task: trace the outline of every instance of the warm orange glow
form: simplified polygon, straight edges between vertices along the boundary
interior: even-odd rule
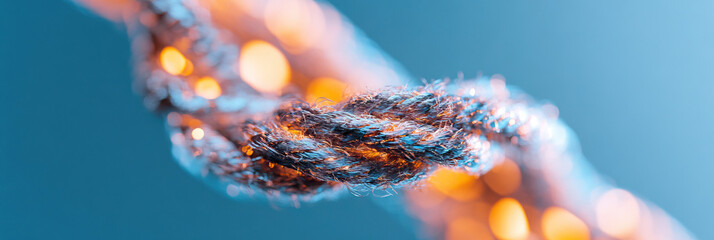
[[[495,192],[503,196],[510,194],[516,191],[519,187],[521,183],[521,173],[518,165],[512,160],[507,159],[500,164],[493,167],[494,168],[483,176],[484,182]]]
[[[427,180],[436,190],[454,199],[461,201],[468,201],[477,198],[483,192],[483,186],[477,181],[477,177],[470,175],[466,173],[445,168],[440,168],[433,173]]]
[[[204,136],[205,134],[203,129],[199,128],[196,128],[192,130],[191,133],[192,138],[196,140],[201,140]]]
[[[170,46],[163,49],[160,54],[160,62],[165,71],[173,75],[177,75],[181,74],[184,70],[187,64],[187,59],[175,48]]]
[[[322,12],[319,6],[314,1],[308,0],[271,0],[266,4],[265,11],[265,22],[267,29],[280,40],[289,51],[298,53],[312,46],[316,41],[320,39],[325,27],[325,20]]]
[[[492,231],[499,239],[522,239],[527,237],[529,233],[529,228],[524,209],[518,201],[512,198],[503,198],[494,204],[489,215],[489,223]]]
[[[197,95],[207,99],[216,99],[221,95],[222,91],[219,85],[216,80],[210,77],[204,77],[200,79],[195,83],[195,91]]]
[[[183,70],[180,74],[184,76],[186,76],[190,75],[193,71],[193,65],[191,61],[187,60],[186,59],[186,64]]]
[[[597,223],[602,231],[614,237],[623,238],[628,236],[633,233],[639,223],[640,213],[639,206],[636,198],[630,193],[621,189],[612,189],[600,196],[597,202],[596,211]]]
[[[344,89],[348,86],[342,82],[332,78],[325,78],[319,78],[314,80],[308,85],[307,89],[306,100],[309,102],[314,102],[321,98],[325,98],[330,100],[335,103],[341,101],[343,96]]]
[[[590,235],[588,227],[581,219],[564,209],[556,207],[551,207],[546,209],[542,217],[542,228],[545,238],[549,240],[585,240],[590,239]]]
[[[281,51],[272,45],[266,42],[258,40],[254,40],[245,44],[241,53],[239,61],[239,72],[244,81],[257,90],[263,92],[276,92],[288,84],[290,76],[290,67],[287,60]]]
[[[473,219],[469,218],[457,218],[450,221],[446,230],[445,235],[445,239],[450,240],[488,240],[493,238],[489,233],[488,227],[484,225]]]
[[[198,127],[202,125],[203,124],[202,121],[201,121],[190,116],[186,114],[182,115],[182,124],[183,124],[190,127]]]

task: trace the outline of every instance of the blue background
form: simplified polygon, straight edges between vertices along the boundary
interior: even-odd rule
[[[241,237],[245,239],[414,239],[414,231],[404,226],[396,218],[366,198],[349,197],[336,202],[326,202],[297,209],[274,209],[262,202],[233,202],[188,176],[172,159],[161,119],[145,110],[139,97],[132,92],[129,42],[124,32],[114,24],[85,13],[66,1],[0,1],[0,204],[0,238],[143,239],[235,239]],[[709,227],[714,217],[712,175],[714,168],[714,108],[714,1],[601,0],[595,1],[424,1],[360,1],[336,0],[331,2],[417,77],[431,78],[454,77],[461,70],[468,77],[478,74],[504,74],[509,84],[517,85],[538,98],[552,100],[560,109],[561,116],[579,135],[586,156],[598,170],[623,187],[663,207],[700,238],[714,239],[714,228]]]

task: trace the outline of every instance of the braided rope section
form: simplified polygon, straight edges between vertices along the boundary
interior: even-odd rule
[[[147,107],[166,116],[175,158],[188,171],[234,198],[249,196],[256,192],[275,203],[290,201],[294,204],[335,197],[346,189],[358,194],[380,190],[390,194],[394,188],[420,184],[436,168],[460,169],[471,174],[483,174],[503,159],[503,164],[482,179],[469,178],[469,183],[458,188],[474,190],[485,182],[490,191],[463,195],[438,203],[428,196],[442,190],[428,186],[423,191],[406,191],[410,207],[429,228],[449,230],[454,222],[469,218],[472,237],[492,238],[493,231],[477,227],[490,223],[496,205],[505,200],[523,203],[529,218],[523,217],[524,224],[508,220],[513,225],[526,226],[524,237],[541,237],[537,230],[529,232],[528,226],[545,226],[546,221],[531,218],[554,208],[575,214],[567,219],[572,222],[585,221],[583,235],[578,239],[612,237],[610,232],[596,232],[599,203],[614,191],[618,202],[633,202],[643,209],[642,223],[631,237],[673,239],[690,239],[686,230],[658,208],[633,197],[604,181],[587,165],[574,135],[557,116],[557,107],[532,101],[528,95],[509,86],[497,76],[469,81],[438,82],[411,89],[403,87],[356,94],[335,105],[308,104],[296,98],[267,94],[252,88],[235,70],[242,40],[259,39],[277,44],[274,34],[266,32],[259,16],[248,12],[236,22],[232,16],[239,7],[234,5],[237,1],[190,0],[129,0],[119,9],[130,33],[138,74],[135,84]],[[395,84],[394,79],[409,79],[404,72],[383,70],[399,68],[380,55],[379,50],[362,44],[368,41],[354,36],[355,32],[332,29],[340,37],[300,56],[292,55],[293,68],[304,77],[333,77],[349,83],[368,83],[374,87]],[[166,48],[174,48],[191,67],[172,72],[160,64],[159,56]],[[212,78],[220,87],[218,96],[199,95],[194,84],[202,77]],[[626,211],[620,205],[607,221],[619,218],[637,219],[637,213]],[[300,77],[280,92],[286,95],[300,95]],[[490,185],[494,182],[523,183],[504,191]],[[216,11],[228,15],[226,19],[211,17]],[[244,24],[245,28],[233,28],[234,23]],[[332,20],[343,21],[334,12]],[[354,29],[347,22],[343,29]],[[364,75],[365,71],[380,73]],[[481,206],[494,206],[489,210]]]
[[[138,56],[138,86],[149,108],[166,113],[176,158],[188,171],[205,179],[218,178],[215,182],[231,196],[258,191],[279,200],[289,195],[293,200],[313,201],[336,195],[345,187],[356,194],[414,185],[438,167],[448,167],[476,174],[485,173],[497,158],[501,147],[514,146],[519,148],[528,147],[528,141],[535,135],[529,121],[542,115],[530,101],[496,94],[505,90],[505,85],[491,89],[490,81],[437,82],[416,88],[398,87],[357,94],[333,105],[309,104],[295,98],[278,98],[260,95],[229,69],[236,64],[238,47],[233,42],[217,37],[215,28],[192,1],[140,1],[140,16],[150,16],[151,23],[135,32],[133,37],[146,43]],[[190,75],[168,75],[157,63],[158,52],[168,46],[176,46],[193,62],[194,72]],[[213,101],[195,95],[190,83],[200,75],[216,77],[223,90],[222,95]]]
[[[395,88],[355,95],[338,104],[325,106],[313,105],[297,100],[287,100],[270,114],[260,119],[250,119],[221,124],[211,120],[222,117],[214,115],[170,115],[183,132],[181,141],[192,149],[194,159],[186,160],[207,159],[198,167],[229,181],[278,196],[286,195],[307,200],[320,199],[345,186],[356,193],[378,189],[390,189],[413,185],[438,167],[448,167],[478,174],[486,172],[497,159],[492,156],[499,151],[499,145],[508,145],[520,148],[527,147],[526,142],[534,133],[529,126],[531,120],[537,118],[516,107],[523,104],[510,99],[484,98],[448,92],[446,83],[437,83],[414,89]],[[190,132],[200,127],[206,136],[200,139],[192,138]],[[468,83],[488,84],[488,80]]]
[[[449,96],[415,91],[413,96],[404,99],[396,98],[386,99],[379,105],[405,109],[402,113],[410,116],[402,118],[390,118],[386,116],[372,115],[368,109],[377,106],[371,106],[362,100],[373,97],[361,95],[335,108],[319,108],[300,102],[290,102],[276,110],[274,124],[248,126],[250,138],[249,146],[253,148],[254,155],[265,158],[270,162],[305,172],[309,175],[321,180],[368,186],[398,185],[418,179],[434,166],[460,166],[473,167],[477,166],[481,152],[480,146],[469,140],[471,133],[453,127],[450,122],[461,123],[470,121],[472,114],[456,115],[449,119],[440,119],[428,116],[437,114],[429,114],[430,108],[442,105],[455,105],[458,98],[450,101]],[[413,99],[430,98],[432,106],[419,106]],[[368,111],[364,112],[350,111],[351,107],[358,106]]]

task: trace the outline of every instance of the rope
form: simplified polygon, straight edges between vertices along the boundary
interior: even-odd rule
[[[520,104],[492,98],[488,100],[480,97],[446,93],[447,83],[437,83],[414,89],[396,88],[355,95],[341,103],[325,106],[313,105],[297,100],[287,100],[263,121],[248,120],[225,126],[218,126],[205,122],[199,127],[210,132],[205,138],[197,140],[188,137],[194,152],[201,152],[200,157],[208,158],[211,172],[241,184],[253,186],[264,191],[271,191],[311,198],[345,185],[354,190],[371,191],[375,189],[388,189],[414,185],[438,167],[448,167],[478,174],[486,172],[493,163],[492,153],[499,151],[494,147],[500,144],[526,148],[528,136],[535,134],[529,130],[533,114],[523,114],[520,108],[507,108]],[[183,121],[182,131],[188,133],[197,126],[191,126],[190,121]],[[467,85],[475,82],[466,82],[458,85]]]
[[[525,94],[511,87],[498,78],[474,80],[440,81],[414,88],[399,87],[359,93],[333,105],[309,104],[294,96],[273,96],[256,91],[233,70],[238,58],[238,46],[232,38],[270,40],[274,35],[260,35],[261,22],[249,22],[248,28],[227,30],[214,27],[206,7],[212,1],[176,0],[139,0],[126,2],[121,10],[131,36],[138,76],[135,85],[143,96],[147,107],[166,116],[173,146],[173,155],[185,169],[219,188],[231,197],[259,194],[275,201],[291,200],[294,204],[337,196],[345,188],[356,194],[382,190],[388,193],[395,188],[416,186],[436,168],[446,167],[476,175],[484,173],[499,162],[517,164],[510,172],[493,171],[482,180],[470,179],[473,184],[487,183],[490,190],[472,200],[452,197],[457,200],[426,206],[416,203],[437,190],[428,187],[423,194],[419,191],[407,191],[410,206],[420,219],[430,219],[426,225],[436,229],[448,227],[447,237],[453,223],[467,218],[475,224],[490,224],[496,237],[501,237],[498,232],[500,221],[493,221],[494,212],[503,211],[503,201],[515,203],[516,211],[525,205],[529,218],[523,214],[522,224],[510,224],[520,227],[525,225],[524,236],[538,237],[541,233],[528,230],[528,224],[548,226],[546,215],[554,209],[575,214],[568,221],[585,225],[579,229],[562,229],[578,238],[619,237],[600,225],[602,200],[618,211],[606,212],[605,219],[629,218],[637,220],[639,208],[643,208],[640,225],[631,227],[629,235],[647,238],[689,239],[689,233],[663,211],[602,180],[588,165],[581,153],[577,139],[557,116],[557,109],[547,104],[536,104]],[[314,52],[302,56],[294,67],[315,70],[310,65],[328,64],[326,71],[343,76],[358,76],[370,85],[392,82],[405,76],[401,71],[391,71],[399,77],[362,77],[362,72],[398,69],[386,58],[375,57],[380,52],[365,45],[366,41],[350,32],[339,32],[343,49],[333,42],[325,47],[321,61],[313,61],[308,57],[322,54]],[[192,73],[170,74],[158,64],[158,54],[167,47],[176,47],[192,64]],[[207,76],[216,79],[222,91],[219,98],[207,99],[196,95],[190,84],[198,78]],[[512,177],[523,184],[507,193],[494,190],[488,176],[502,182]],[[472,233],[491,238],[490,231],[474,227]],[[222,1],[210,10],[219,12],[233,1]],[[638,207],[627,205],[611,206],[614,196],[618,201],[634,203]],[[544,212],[542,222],[530,217]],[[224,28],[230,28],[234,22],[224,22]],[[293,95],[295,85],[285,91]],[[365,53],[355,57],[349,51]],[[493,206],[490,211],[477,206]],[[518,223],[517,216],[507,222]],[[249,16],[240,20],[257,20]],[[453,215],[454,210],[466,215]],[[464,190],[478,185],[467,185]]]
[[[219,79],[240,79],[234,72],[224,70],[237,63],[237,47],[217,37],[215,28],[194,9],[202,9],[191,1],[142,1],[139,15],[150,16],[156,22],[147,27],[148,33],[140,28],[134,32],[134,39],[147,39],[147,47],[137,61],[139,69],[156,69],[140,72],[138,85],[149,107],[159,112],[169,112],[168,118],[173,134],[174,154],[186,168],[203,177],[213,175],[239,189],[249,191],[257,190],[271,195],[314,200],[336,193],[346,185],[354,194],[414,185],[438,167],[447,167],[479,174],[486,172],[493,163],[501,145],[525,147],[532,128],[528,126],[529,119],[542,114],[528,112],[538,108],[526,109],[531,103],[527,100],[491,95],[477,96],[474,89],[483,87],[484,82],[464,81],[439,81],[416,88],[397,87],[357,94],[333,105],[322,106],[304,102],[295,97],[267,98],[240,80],[223,81],[220,85],[226,89],[220,99],[210,101],[194,95],[186,77],[168,74],[160,69],[155,57],[163,47],[175,45],[175,39],[187,39],[186,57],[194,60],[194,74],[223,76]],[[198,139],[191,133],[199,127],[203,135]]]

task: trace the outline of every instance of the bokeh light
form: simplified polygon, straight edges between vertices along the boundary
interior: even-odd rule
[[[195,86],[195,91],[197,95],[207,99],[215,99],[219,97],[222,93],[221,87],[216,80],[210,77],[204,77],[196,81]]]
[[[164,48],[163,48],[160,54],[159,58],[161,65],[165,71],[173,75],[178,75],[182,73],[186,67],[188,61],[180,51],[173,47],[169,46]]]
[[[244,45],[239,60],[239,72],[243,80],[258,91],[269,93],[275,93],[287,85],[290,77],[290,67],[286,58],[281,51],[269,43],[259,40],[255,40],[249,42]]]
[[[477,177],[468,174],[464,172],[452,170],[447,168],[440,168],[433,173],[427,180],[434,188],[443,194],[460,201],[468,201],[477,198],[483,191],[483,186],[477,181]]]
[[[597,223],[601,230],[611,236],[621,238],[627,237],[633,233],[639,223],[640,213],[638,202],[636,198],[632,194],[625,190],[621,189],[612,189],[600,196],[597,202],[596,211]]]
[[[306,100],[309,102],[315,102],[320,98],[324,98],[328,99],[333,102],[338,102],[342,100],[344,91],[347,86],[345,83],[333,78],[323,77],[314,80],[308,85],[307,89]]]
[[[564,209],[557,207],[551,207],[546,209],[542,217],[542,231],[546,239],[551,240],[585,240],[590,239],[590,235],[588,227],[581,219]]]
[[[527,237],[529,233],[529,228],[524,209],[518,201],[512,198],[503,198],[494,204],[489,215],[489,223],[492,231],[498,238],[505,239],[522,239]]]
[[[506,158],[502,163],[497,165],[493,167],[493,169],[483,176],[484,182],[495,192],[503,196],[510,194],[516,191],[519,187],[521,183],[521,173],[518,165],[513,161]]]
[[[191,133],[192,138],[196,140],[202,140],[205,134],[204,130],[200,128],[196,128],[192,130]]]
[[[266,4],[265,11],[265,22],[267,29],[281,41],[288,51],[299,53],[314,45],[320,39],[325,27],[325,19],[319,6],[314,1],[306,0],[271,0]]]

